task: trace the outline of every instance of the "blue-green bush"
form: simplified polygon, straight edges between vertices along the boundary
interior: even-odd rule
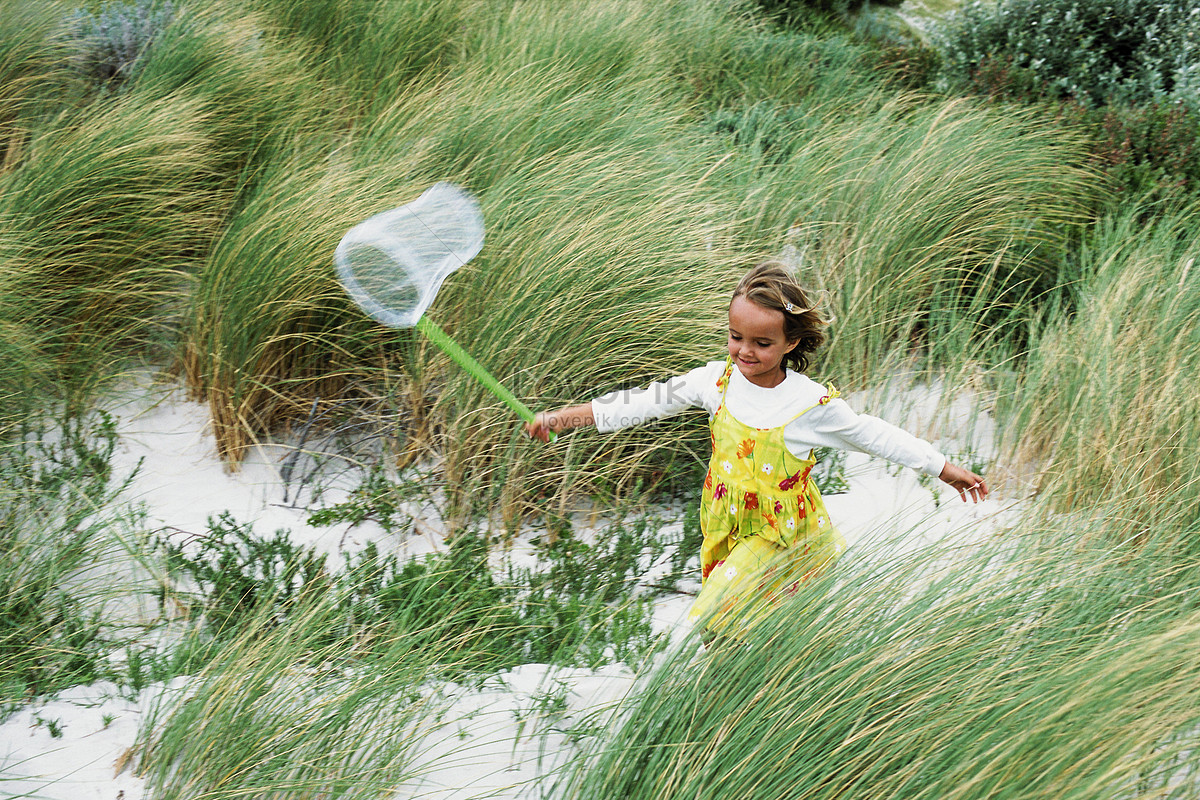
[[[132,77],[139,59],[156,36],[169,24],[176,14],[176,7],[168,0],[132,0],[128,2],[107,2],[94,12],[82,8],[73,15],[71,27],[76,44],[75,62],[85,77],[97,87],[117,88]]]
[[[943,57],[943,75],[949,83],[966,84],[991,61],[1025,76],[1051,99],[1073,99],[1089,107],[1116,104],[1141,104],[1169,100],[1200,107],[1200,75],[1195,67],[1200,53],[1200,6],[1193,0],[1004,0],[995,2],[971,0],[935,30],[935,38]]]

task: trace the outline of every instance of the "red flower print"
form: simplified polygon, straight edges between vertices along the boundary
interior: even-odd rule
[[[781,513],[783,509],[782,503],[777,499],[774,504],[774,513],[777,514]]]
[[[748,510],[753,510],[759,508],[759,499],[757,493],[746,493],[744,500],[744,507]]]
[[[706,474],[704,485],[704,489],[707,490],[711,489],[713,485],[712,475],[711,470]]]
[[[773,515],[768,513],[764,514],[764,518],[767,523],[769,527],[777,529],[777,518]]]
[[[728,490],[726,484],[718,484],[714,492],[714,499],[720,500],[722,498],[727,494]]]
[[[812,467],[810,466],[785,479],[778,484],[781,490],[789,490],[796,486],[798,483],[802,484],[807,482],[808,477]]]

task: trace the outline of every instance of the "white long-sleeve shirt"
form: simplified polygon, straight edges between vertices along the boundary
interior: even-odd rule
[[[787,370],[785,380],[771,389],[751,384],[736,367],[732,371],[725,399],[728,413],[743,424],[759,428],[773,428],[784,424],[784,442],[792,454],[802,459],[807,458],[812,448],[828,447],[871,454],[937,477],[945,466],[946,458],[928,442],[876,417],[855,412],[840,398],[821,405],[818,401],[829,393],[828,389],[799,372]],[[721,389],[716,385],[727,365],[722,361],[714,361],[683,374],[639,389],[615,391],[594,399],[591,404],[597,428],[601,431],[614,431],[697,407],[706,409],[711,419],[721,403]]]

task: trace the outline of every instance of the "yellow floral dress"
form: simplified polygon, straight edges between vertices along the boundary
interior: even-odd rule
[[[809,477],[816,460],[796,458],[784,444],[784,427],[814,407],[807,408],[780,427],[765,429],[745,425],[730,414],[724,403],[733,365],[730,360],[717,384],[721,391],[721,401],[710,423],[712,454],[702,494],[700,517],[703,540],[701,550],[702,588],[688,618],[705,621],[710,632],[737,635],[788,596],[795,593],[802,582],[828,568],[845,549],[845,541],[832,524],[816,485]],[[817,402],[824,405],[838,395],[834,390]]]

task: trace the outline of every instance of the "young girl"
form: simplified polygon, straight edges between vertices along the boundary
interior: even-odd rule
[[[803,375],[810,354],[824,342],[825,321],[783,264],[768,261],[752,269],[740,282],[729,305],[728,357],[640,390],[609,393],[588,403],[540,413],[524,427],[529,435],[545,442],[550,433],[595,424],[600,431],[613,431],[697,406],[709,412],[712,451],[700,508],[702,587],[689,618],[705,621],[710,632],[735,635],[810,576],[820,574],[841,555],[846,543],[830,521],[811,474],[814,447],[831,447],[868,453],[936,476],[976,503],[989,493],[981,476],[947,461],[931,444],[875,417],[855,413],[836,393]]]

